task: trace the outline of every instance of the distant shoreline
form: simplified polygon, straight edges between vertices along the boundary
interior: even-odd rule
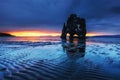
[[[0,33],[0,37],[14,37],[16,36],[6,33]]]

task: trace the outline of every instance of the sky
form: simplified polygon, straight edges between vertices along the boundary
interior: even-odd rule
[[[44,32],[51,32],[53,35],[54,31],[56,34],[61,32],[63,25],[64,21],[65,23],[70,14],[74,13],[78,15],[79,17],[87,19],[86,20],[87,28],[87,32],[93,34],[91,33],[98,34],[104,34],[104,35],[108,34],[113,35],[120,34],[120,0],[0,0],[0,32],[8,32],[12,33],[26,31],[26,32],[30,32],[30,31],[35,33],[36,32],[42,31],[43,33],[41,34],[44,34]]]

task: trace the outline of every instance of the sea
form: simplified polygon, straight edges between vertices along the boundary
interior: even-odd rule
[[[64,75],[68,76],[66,77],[70,76],[67,74],[73,74],[73,77],[80,77],[80,79],[83,78],[82,80],[86,80],[87,77],[88,79],[89,80],[120,80],[120,38],[116,37],[107,38],[103,37],[87,37],[86,40],[85,52],[81,52],[83,49],[80,48],[81,44],[77,44],[79,45],[77,47],[70,44],[69,45],[69,40],[67,37],[67,43],[64,44],[59,36],[54,37],[52,36],[44,36],[42,37],[0,37],[0,69],[4,67],[9,70],[8,71],[9,73],[13,72],[14,73],[9,75],[16,76],[15,74],[21,74],[19,75],[25,76],[24,74],[22,75],[18,68],[16,68],[16,66],[21,67],[23,67],[19,69],[25,71],[23,70],[29,71],[29,69],[24,69],[24,66],[28,66],[29,67],[28,63],[31,65],[35,66],[37,63],[37,61],[41,61],[46,64],[47,63],[51,64],[52,62],[52,66],[44,65],[45,67],[45,71],[50,71],[49,68],[53,68],[53,72],[58,70],[59,68],[61,72],[61,67],[66,70],[70,70],[74,72],[72,72]],[[0,78],[4,77],[6,71],[3,72],[0,70],[0,74]],[[47,72],[45,75],[53,74],[48,72]],[[36,64],[33,64],[32,61],[36,62]],[[58,68],[51,67],[53,66],[58,67]],[[65,78],[60,77],[61,79],[62,80]],[[64,72],[63,70],[61,74],[65,73]],[[17,70],[20,73],[16,73]],[[58,75],[60,73],[58,71],[57,73]],[[28,75],[32,74],[30,72],[30,74],[26,73]],[[37,78],[33,76],[31,76],[34,78]],[[29,76],[26,77],[30,78]],[[83,53],[84,55],[81,54]],[[81,69],[84,68],[86,69]],[[77,79],[72,79],[75,80]],[[82,76],[81,74],[82,72]]]

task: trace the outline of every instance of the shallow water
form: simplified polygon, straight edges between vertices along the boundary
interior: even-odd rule
[[[56,42],[54,41],[60,41],[60,38],[58,37],[51,37],[53,36],[49,37],[48,36],[46,37],[42,36],[44,37],[0,37],[0,41],[13,41],[22,42],[20,41],[25,42],[50,42],[48,41],[52,42],[50,41],[54,42],[52,41]]]
[[[98,39],[87,39],[86,45],[85,47],[82,43],[80,44],[79,45],[75,39],[74,44],[65,43],[61,42],[60,38],[56,37],[31,37],[27,38],[23,37],[9,37],[5,38],[0,38],[0,68],[5,68],[8,70],[0,71],[0,73],[6,73],[8,74],[4,74],[8,80],[12,80],[13,76],[15,80],[25,80],[23,79],[26,75],[26,80],[29,80],[32,76],[33,80],[37,80],[35,76],[33,74],[30,78],[30,75],[34,73],[40,76],[41,76],[42,80],[46,80],[47,79],[52,80],[56,79],[67,80],[77,80],[81,79],[86,80],[86,79],[93,80],[120,80],[120,75],[119,77],[120,69],[120,45],[117,40],[119,40],[119,38],[117,38],[113,40],[109,38]],[[57,75],[61,75],[63,77],[61,77]],[[42,63],[43,64],[38,64],[38,63]],[[42,68],[40,67],[45,66]],[[23,76],[23,78],[22,77],[19,76]],[[85,48],[85,53],[84,51]],[[37,66],[37,71],[36,69]],[[24,74],[22,73],[25,72]],[[41,75],[44,74],[43,76]]]

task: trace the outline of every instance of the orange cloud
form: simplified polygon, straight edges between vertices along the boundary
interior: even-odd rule
[[[89,32],[85,35],[88,36],[95,36],[108,35],[114,35],[112,33],[108,33],[98,32],[90,32],[89,34]]]
[[[49,30],[44,31],[40,30],[42,31],[33,31],[29,30],[31,31],[18,31],[6,32],[16,36],[22,36],[20,37],[25,36],[60,36],[62,34],[60,32],[52,31],[47,31]],[[89,32],[85,35],[88,36],[93,36],[106,35],[105,33],[101,33],[93,32],[89,33]]]
[[[7,32],[9,33],[16,36],[59,36],[60,34],[56,32],[46,31],[16,31],[18,32],[14,31],[12,32]]]
[[[95,36],[102,35],[100,33],[87,33],[86,36]]]

